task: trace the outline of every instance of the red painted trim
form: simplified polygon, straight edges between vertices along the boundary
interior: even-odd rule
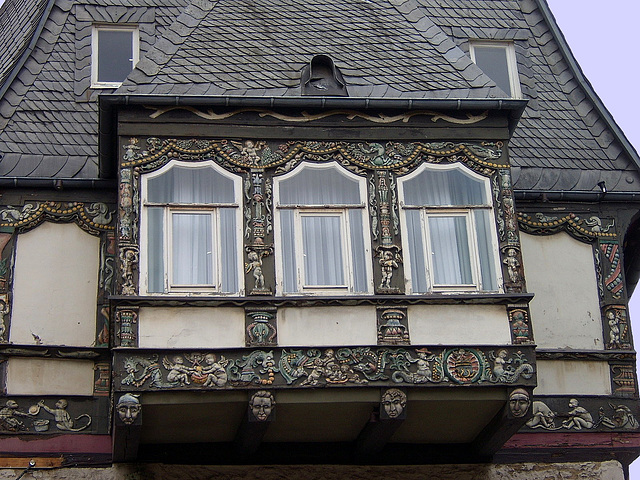
[[[617,449],[640,448],[640,432],[634,433],[610,433],[606,432],[594,433],[572,433],[562,432],[546,433],[523,433],[517,434],[511,437],[502,448],[503,450],[520,449],[548,449],[559,448],[563,449],[570,448],[574,449],[585,448],[610,448]]]
[[[34,454],[68,454],[72,453],[83,454],[111,454],[112,448],[112,440],[110,435],[89,435],[78,434],[74,435],[62,435],[36,438],[24,436],[16,437],[18,436],[0,438],[0,454],[11,454],[15,455],[36,453]]]

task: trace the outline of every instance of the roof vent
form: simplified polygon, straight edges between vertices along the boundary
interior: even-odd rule
[[[348,96],[346,86],[342,75],[330,57],[326,55],[316,55],[307,66],[304,67],[301,74],[301,83],[302,95],[327,96]]]

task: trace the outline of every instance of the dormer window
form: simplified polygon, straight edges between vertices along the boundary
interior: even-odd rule
[[[139,57],[139,35],[137,26],[95,25],[93,29],[92,36],[92,88],[115,88],[119,87],[136,65]]]
[[[510,98],[520,98],[521,96],[514,45],[509,42],[475,41],[470,43],[470,50],[471,58],[485,74],[489,76],[507,95]]]
[[[335,65],[332,59],[326,55],[315,55],[311,61],[303,70],[301,74],[301,87],[303,95],[332,96],[348,96],[345,82],[339,70]]]

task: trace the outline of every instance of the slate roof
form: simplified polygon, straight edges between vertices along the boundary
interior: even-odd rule
[[[515,45],[523,96],[530,101],[510,144],[516,189],[596,190],[598,181],[605,180],[609,191],[640,191],[639,159],[579,71],[543,0],[224,0],[161,0],[85,0],[73,10],[71,0],[50,0],[51,11],[30,57],[11,82],[0,101],[0,175],[40,177],[91,178],[97,177],[97,93],[88,88],[90,49],[86,28],[97,15],[104,21],[141,22],[141,61],[116,93],[139,95],[203,95],[300,96],[300,72],[314,54],[328,54],[342,71],[350,97],[464,99],[505,98],[505,94],[469,59],[469,39],[511,40]],[[24,50],[35,23],[23,14],[22,26],[14,29]],[[20,48],[1,57],[0,75],[9,76]],[[0,22],[6,22],[7,11],[23,11],[29,0],[6,0]]]

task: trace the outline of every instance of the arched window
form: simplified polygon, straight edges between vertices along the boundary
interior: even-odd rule
[[[403,246],[409,265],[409,289],[411,293],[424,293],[434,291],[497,291],[499,287],[497,260],[497,242],[493,215],[489,180],[459,165],[430,165],[424,164],[414,172],[399,180],[399,192],[402,206]]]
[[[275,180],[274,189],[277,210],[276,219],[276,240],[278,260],[278,288],[283,293],[366,293],[372,290],[370,251],[367,218],[365,214],[366,183],[364,179],[348,172],[334,163],[324,164],[304,163],[293,171]]]
[[[145,275],[140,288],[148,293],[239,293],[241,280],[240,258],[241,240],[238,230],[240,223],[240,207],[241,179],[223,170],[212,161],[208,161],[195,164],[175,161],[170,163],[158,171],[144,176],[142,185],[143,205],[141,233],[146,240],[142,242],[141,268]]]

